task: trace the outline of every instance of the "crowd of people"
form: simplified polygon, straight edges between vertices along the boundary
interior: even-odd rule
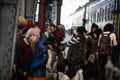
[[[66,30],[64,26],[65,25],[60,25],[56,26],[51,20],[47,20],[44,32],[42,34],[40,28],[36,26],[35,22],[32,20],[25,20],[21,15],[18,20],[18,27],[16,41],[15,58],[14,60],[12,80],[51,80],[50,77],[48,79],[47,73],[56,73],[57,77],[53,76],[52,80],[87,80],[91,79],[96,80],[107,80],[109,74],[106,74],[106,64],[111,65],[113,65],[113,68],[111,68],[112,72],[112,79],[110,80],[118,80],[120,79],[119,68],[120,64],[118,64],[119,58],[119,48],[118,43],[116,39],[116,34],[112,31],[114,31],[114,27],[112,23],[107,23],[102,31],[97,24],[93,23],[91,27],[91,32],[87,31],[84,26],[81,26],[73,27],[70,29]],[[115,66],[118,70],[114,69]]]

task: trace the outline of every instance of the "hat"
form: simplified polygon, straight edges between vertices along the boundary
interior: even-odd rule
[[[86,27],[77,27],[77,32],[80,34],[84,34],[82,33],[86,32],[88,31],[84,28]]]
[[[50,26],[54,26],[56,25],[52,22],[50,22]]]
[[[65,31],[67,32],[65,33],[71,34],[71,29],[69,29]]]
[[[40,29],[37,27],[33,28],[32,27],[29,31],[29,35],[34,35],[38,37],[39,39],[40,37]]]
[[[29,36],[29,34],[32,28],[31,28],[26,32],[25,37],[28,38]]]
[[[90,28],[94,28],[98,29],[98,25],[94,23],[92,23],[92,27]]]

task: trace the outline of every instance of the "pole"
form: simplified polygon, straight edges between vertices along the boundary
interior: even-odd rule
[[[60,25],[60,23],[61,11],[62,0],[58,0],[58,4],[56,5],[58,5],[57,10],[57,25]]]
[[[43,34],[44,31],[45,24],[45,20],[46,8],[46,0],[40,0],[39,7],[39,15],[38,22],[38,26]]]

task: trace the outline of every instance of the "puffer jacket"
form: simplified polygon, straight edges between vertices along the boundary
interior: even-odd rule
[[[45,36],[41,36],[41,37],[37,43],[36,44],[34,54],[31,50],[30,54],[28,68],[28,77],[38,77],[36,78],[41,77],[45,77],[45,71],[46,73],[45,69],[46,71],[46,66],[48,59],[48,53],[47,40]]]

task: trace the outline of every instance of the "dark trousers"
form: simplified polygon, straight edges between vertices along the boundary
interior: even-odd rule
[[[88,62],[86,72],[86,80],[92,79],[97,80],[98,80],[98,79],[100,68],[99,62],[96,60],[95,63],[92,63]]]
[[[103,54],[99,56],[100,66],[100,70],[98,78],[98,80],[105,80],[105,66],[108,60],[108,55]]]
[[[23,73],[17,72],[15,73],[13,73],[11,80],[27,80],[27,77],[22,74]]]

